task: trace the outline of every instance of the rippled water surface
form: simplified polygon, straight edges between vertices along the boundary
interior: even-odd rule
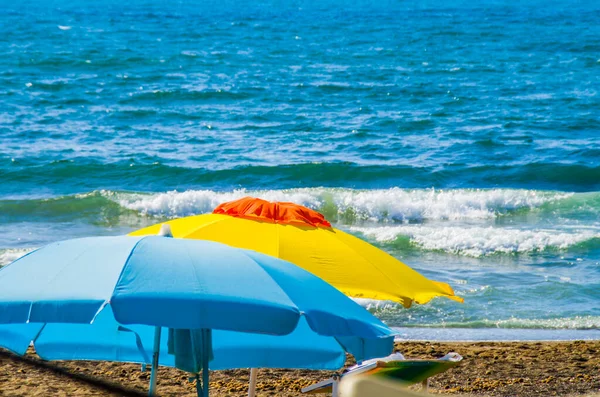
[[[230,1],[208,2],[141,0],[94,3],[59,0],[24,6],[0,2],[0,175],[0,266],[47,242],[78,236],[120,234],[169,218],[210,212],[218,203],[250,194],[273,200],[291,200],[322,211],[336,226],[367,239],[433,279],[449,282],[466,301],[464,305],[442,300],[405,310],[384,302],[361,301],[392,326],[448,328],[470,328],[496,335],[491,328],[538,330],[563,332],[600,329],[600,99],[600,6],[593,2],[489,1],[418,2],[262,1],[245,4]]]

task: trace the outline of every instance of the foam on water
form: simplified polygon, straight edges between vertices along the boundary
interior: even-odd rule
[[[122,207],[134,210],[146,215],[177,217],[208,213],[223,202],[234,200],[247,196],[255,196],[271,201],[290,201],[310,207],[318,207],[319,203],[318,198],[305,191],[311,189],[300,189],[296,191],[249,191],[241,189],[230,192],[217,192],[210,190],[196,190],[181,192],[168,192],[151,195],[131,194],[116,194],[117,200]]]
[[[490,328],[523,330],[532,329],[557,330],[600,330],[600,316],[596,315],[551,316],[547,314],[540,317],[523,317],[511,315],[509,311],[503,314],[497,313],[479,314],[480,318],[470,316],[456,315],[463,307],[455,308],[452,313],[448,311],[451,306],[429,305],[416,305],[408,311],[399,304],[389,301],[380,301],[369,299],[356,298],[356,302],[376,315],[384,317],[389,324],[409,328],[490,329]],[[466,305],[470,304],[471,299],[466,298]]]
[[[18,259],[24,255],[34,250],[34,248],[24,248],[20,249],[16,248],[10,249],[0,249],[0,267],[4,266]]]
[[[250,195],[273,201],[292,201],[322,211],[329,216],[338,216],[343,219],[358,220],[408,222],[430,220],[490,219],[515,210],[537,208],[546,203],[568,198],[573,194],[528,190],[506,189],[463,189],[447,190],[425,189],[402,189],[398,188],[363,190],[328,188],[307,188],[286,190],[237,190],[230,192],[218,192],[210,190],[193,190],[182,192],[170,192],[147,195],[119,195],[118,200],[120,205],[144,214],[174,217],[184,216],[209,212],[220,203]]]
[[[472,328],[409,328],[391,327],[400,333],[395,339],[399,341],[405,340],[424,341],[451,341],[455,342],[460,341],[470,342],[479,341],[552,341],[575,340],[600,340],[600,330],[596,329],[577,330],[571,329],[523,329],[489,328],[482,329]]]
[[[442,251],[454,254],[475,257],[500,253],[506,254],[539,252],[549,249],[564,249],[583,242],[600,237],[600,233],[596,231],[585,230],[565,232],[560,230],[522,230],[506,228],[488,227],[474,227],[442,226],[436,227],[416,225],[402,225],[400,226],[368,227],[351,227],[352,231],[361,233],[380,242],[392,242],[401,237],[408,237],[412,244],[426,250]]]
[[[560,329],[583,330],[600,329],[600,316],[575,316],[573,317],[538,319],[518,318],[514,317],[506,319],[493,320],[491,319],[485,319],[474,321],[459,322],[455,323],[450,322],[434,324],[419,324],[418,327],[431,327],[458,328],[492,328],[515,329]],[[406,324],[402,326],[408,327]]]

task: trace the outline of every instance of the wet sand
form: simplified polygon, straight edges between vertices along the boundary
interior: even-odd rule
[[[507,342],[439,343],[413,342],[397,343],[396,348],[408,358],[438,358],[453,350],[464,357],[459,366],[430,379],[430,393],[501,396],[591,395],[600,392],[600,341],[575,341],[571,342]],[[150,373],[140,371],[140,365],[100,362],[42,362],[32,351],[23,359],[5,351],[0,351],[0,396],[139,396],[146,395]],[[330,376],[332,372],[320,371],[273,370],[260,370],[258,378],[258,396],[299,396],[301,388]],[[211,372],[211,396],[247,396],[249,370]],[[175,369],[160,368],[158,380],[159,396],[195,396],[195,384],[188,381],[188,374]],[[346,365],[353,364],[351,358]]]

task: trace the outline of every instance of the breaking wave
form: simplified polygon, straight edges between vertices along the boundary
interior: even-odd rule
[[[463,189],[447,190],[425,189],[402,189],[398,188],[365,190],[334,188],[304,188],[283,190],[244,190],[223,191],[205,190],[173,191],[158,193],[141,193],[104,190],[82,194],[40,199],[0,200],[0,217],[39,216],[51,218],[85,218],[91,214],[101,213],[108,217],[126,213],[171,218],[211,212],[219,203],[247,196],[253,196],[273,201],[291,201],[321,211],[332,221],[350,224],[359,221],[406,223],[422,222],[432,220],[466,220],[489,219],[521,211],[556,209],[563,211],[576,210],[582,206],[581,200],[572,198],[590,194],[506,189]],[[594,193],[593,209],[598,211],[598,194]],[[588,198],[584,204],[590,205]]]
[[[477,257],[494,254],[515,254],[539,252],[551,249],[565,249],[582,243],[600,238],[600,232],[589,230],[572,231],[550,230],[521,230],[505,228],[485,227],[435,227],[416,225],[400,225],[402,226],[366,227],[352,227],[351,230],[362,234],[381,243],[391,242],[408,238],[410,243],[424,250],[441,251],[453,254]]]
[[[545,319],[510,318],[497,320],[485,319],[477,321],[466,322],[429,324],[422,324],[414,325],[419,327],[446,328],[493,328],[516,329],[562,329],[581,330],[600,329],[600,316],[574,316],[576,317]],[[411,324],[402,324],[403,327],[411,327]]]
[[[574,193],[513,189],[455,189],[451,190],[394,188],[365,190],[338,188],[302,188],[278,190],[247,190],[243,189],[228,191],[203,190],[175,191],[152,193],[124,192],[107,190],[50,198],[0,200],[0,221],[6,223],[27,221],[58,222],[85,222],[99,226],[127,225],[131,227],[139,227],[167,219],[211,212],[219,203],[247,196],[253,196],[272,201],[291,201],[322,212],[328,220],[384,244],[390,243],[407,248],[430,250],[475,257],[501,253],[507,254],[537,252],[552,249],[564,249],[600,238],[600,225],[576,230],[563,228],[555,220],[564,217],[577,220],[581,218],[594,219],[600,214],[600,193]],[[508,222],[491,226],[497,220],[531,216],[550,219],[555,227],[522,229]]]
[[[429,220],[490,219],[518,210],[528,210],[541,207],[545,204],[569,198],[574,194],[542,191],[503,189],[463,189],[447,190],[425,189],[402,189],[398,188],[365,190],[334,188],[306,188],[285,190],[237,190],[229,192],[218,192],[210,190],[194,190],[182,192],[170,192],[147,195],[134,195],[122,196],[118,202],[121,206],[145,214],[172,217],[178,217],[209,212],[220,203],[250,195],[273,201],[292,201],[320,211],[335,222],[352,223],[356,221],[393,222],[418,222]]]

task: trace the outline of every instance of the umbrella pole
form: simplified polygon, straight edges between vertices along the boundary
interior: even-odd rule
[[[153,356],[152,361],[151,374],[150,379],[149,396],[154,396],[156,391],[156,379],[158,367],[159,357],[161,331],[161,327],[155,327],[154,344]]]
[[[255,397],[256,395],[256,391],[257,375],[258,369],[256,368],[251,368],[250,371],[250,377],[249,384],[248,397]]]
[[[204,335],[203,340],[203,353],[202,358],[203,364],[202,362],[203,371],[202,375],[203,379],[203,391],[204,397],[209,397],[209,357],[211,349],[212,344],[212,340],[209,328],[203,330]]]
[[[203,393],[203,390],[199,374],[196,374],[195,379],[196,377],[196,387],[197,395],[198,397],[202,397]]]

